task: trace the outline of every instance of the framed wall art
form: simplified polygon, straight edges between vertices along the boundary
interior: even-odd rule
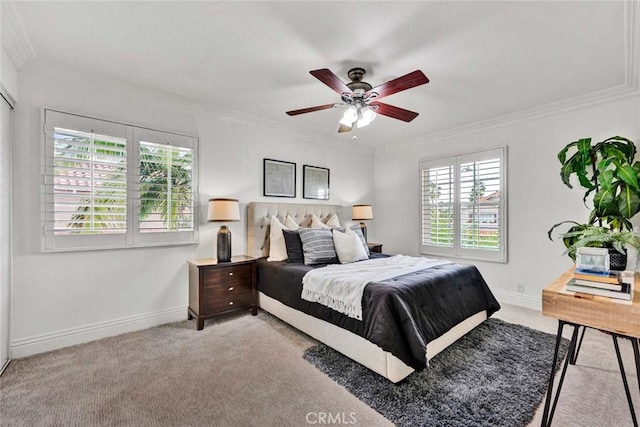
[[[307,165],[303,165],[303,198],[308,199],[329,200],[330,196],[330,169]]]
[[[263,196],[296,198],[296,163],[264,158],[263,167]]]

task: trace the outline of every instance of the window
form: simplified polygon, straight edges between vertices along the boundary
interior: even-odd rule
[[[197,138],[153,130],[45,109],[43,170],[44,182],[43,201],[44,251],[132,247],[197,242],[197,232],[194,201],[197,189],[196,168]]]
[[[420,169],[421,191],[421,253],[494,261],[506,262],[506,222],[506,147],[442,159],[422,161]]]
[[[192,181],[193,150],[189,148],[166,146],[150,142],[140,141],[140,160],[139,177],[140,191],[139,228],[141,232],[175,231],[190,230],[194,228]]]

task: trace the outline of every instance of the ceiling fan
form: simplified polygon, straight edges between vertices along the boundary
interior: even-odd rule
[[[430,82],[421,70],[417,70],[392,80],[386,82],[374,88],[362,79],[366,76],[366,69],[358,67],[348,70],[348,76],[351,81],[346,84],[331,71],[327,68],[310,71],[310,74],[335,91],[341,96],[341,102],[294,110],[286,112],[289,116],[293,116],[322,110],[346,106],[348,107],[340,121],[339,133],[348,132],[355,128],[360,128],[369,124],[379,114],[407,122],[411,121],[418,116],[418,113],[377,101],[381,98]]]

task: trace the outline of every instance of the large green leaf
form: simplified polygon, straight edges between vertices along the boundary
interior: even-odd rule
[[[592,183],[585,170],[580,170],[576,172],[579,181],[581,185],[582,186],[588,189],[595,187]]]
[[[565,146],[558,154],[558,158],[561,164],[565,164],[566,160],[566,155],[569,149],[577,145],[578,141],[575,141]]]
[[[616,146],[608,145],[604,145],[600,151],[602,158],[607,158],[616,159],[621,162],[627,162],[628,158],[626,150],[621,150]]]
[[[587,138],[583,139],[580,139],[577,143],[577,148],[584,163],[590,162],[591,154],[591,138]]]
[[[614,194],[611,189],[601,189],[594,197],[594,207],[596,211],[599,216],[604,216],[610,214],[610,210],[612,207],[614,199]]]
[[[574,226],[585,226],[586,228],[586,225],[580,224],[575,221],[567,220],[568,221],[564,221],[554,224],[548,231],[548,238],[553,241],[552,233],[556,228],[562,225],[567,224],[574,224]]]
[[[604,189],[612,190],[614,186],[613,182],[614,176],[614,172],[611,170],[605,170],[600,173],[598,178],[599,180],[600,187]]]
[[[617,149],[625,153],[625,156],[628,162],[631,163],[635,157],[636,153],[636,147],[634,143],[630,140],[626,138],[619,136],[615,136],[606,139],[602,141],[603,145],[608,145],[617,147]]]
[[[611,165],[613,163],[617,161],[617,159],[612,157],[607,157],[598,162],[597,167],[599,173],[601,173],[608,169]]]
[[[634,189],[627,185],[622,184],[620,187],[621,191],[618,199],[618,210],[621,215],[625,218],[631,219],[639,210],[640,208],[640,198],[638,194]]]
[[[570,188],[574,188],[573,187],[570,182],[570,177],[573,172],[574,172],[571,164],[567,163],[562,166],[560,173],[561,179],[564,184]]]
[[[638,185],[638,177],[633,167],[629,164],[624,164],[619,166],[616,170],[616,176],[622,180],[626,185],[630,187],[636,192],[640,192],[640,188]]]

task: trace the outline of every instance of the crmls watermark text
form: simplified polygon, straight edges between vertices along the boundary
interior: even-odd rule
[[[355,412],[346,413],[344,412],[331,413],[329,412],[310,412],[306,414],[306,421],[308,424],[321,425],[349,425],[357,423],[356,414]]]

